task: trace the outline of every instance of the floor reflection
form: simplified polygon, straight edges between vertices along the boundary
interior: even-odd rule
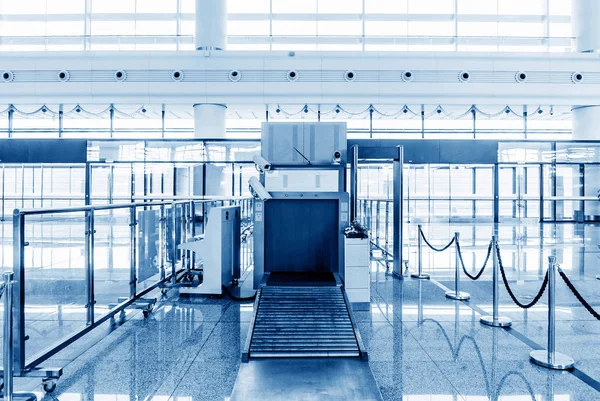
[[[385,262],[373,262],[371,310],[356,313],[359,328],[370,357],[369,364],[385,400],[436,401],[446,400],[576,401],[600,400],[600,392],[594,388],[600,379],[600,323],[590,316],[559,280],[557,288],[557,349],[575,358],[577,369],[593,380],[588,383],[571,373],[549,371],[531,364],[527,358],[534,344],[542,346],[546,343],[547,305],[545,299],[529,310],[518,309],[504,290],[500,295],[500,312],[513,320],[513,329],[529,341],[524,341],[507,330],[490,328],[479,323],[480,312],[491,312],[491,275],[487,270],[477,282],[464,279],[461,290],[471,293],[470,303],[450,301],[444,297],[444,290],[454,286],[452,279],[454,254],[426,254],[427,268],[434,280],[393,279],[385,267]],[[46,394],[36,387],[41,399],[67,401],[169,401],[225,400],[231,393],[240,364],[240,351],[247,334],[253,306],[252,302],[238,303],[226,298],[182,298],[170,293],[159,304],[149,319],[143,319],[139,311],[130,312],[124,322],[116,327],[103,326],[96,332],[58,354],[48,365],[65,366],[65,376],[59,381],[56,393]],[[598,227],[569,225],[502,225],[500,240],[508,278],[519,298],[527,302],[538,291],[545,268],[543,261],[550,252],[556,252],[562,266],[582,294],[596,309],[600,309],[600,282],[594,278],[600,272]],[[29,298],[27,309],[30,351],[40,349],[84,322],[86,308],[77,300],[82,289],[75,284],[78,268],[73,266],[63,269],[51,262],[29,270],[41,279],[35,288],[41,291],[38,297]],[[440,246],[455,230],[460,232],[467,266],[475,271],[485,257],[492,228],[461,224],[457,225],[430,225],[425,228],[433,243]],[[102,276],[102,292],[108,301],[128,287],[115,273],[112,277]],[[5,268],[10,265],[10,238],[5,238],[1,246]],[[17,390],[32,390],[40,383],[17,378]],[[414,267],[415,248],[412,242],[408,251],[410,270]],[[59,258],[61,250],[57,248],[43,257]]]

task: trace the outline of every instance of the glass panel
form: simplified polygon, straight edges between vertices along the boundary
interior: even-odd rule
[[[29,242],[29,246],[25,247],[25,329],[30,338],[26,343],[26,358],[30,358],[47,347],[86,326],[86,307],[87,301],[85,281],[85,260],[84,256],[85,222],[83,213],[70,213],[39,216],[28,216],[25,220],[25,241]]]
[[[162,234],[161,227],[161,208],[157,206],[145,208],[137,208],[136,212],[137,218],[137,272],[136,276],[137,278],[136,291],[139,292],[153,285],[160,279],[161,273],[161,269],[165,268],[161,258],[162,255],[160,247],[166,242],[159,236]],[[189,235],[191,236],[191,223],[190,225]],[[161,274],[164,276],[164,269]]]
[[[583,163],[596,162],[600,162],[600,144],[596,143],[582,142],[556,142],[556,162],[563,162],[574,163],[579,162]]]
[[[499,162],[519,163],[542,162],[549,162],[553,161],[552,143],[546,142],[499,142],[498,159]]]
[[[96,303],[94,307],[96,318],[100,317],[110,310],[109,305],[118,303],[119,297],[129,298],[130,292],[129,286],[130,278],[130,257],[132,244],[130,238],[130,212],[128,208],[103,211],[96,211],[94,217],[95,223],[94,276],[95,293]]]
[[[473,197],[472,195],[474,191],[473,184],[473,169],[465,166],[452,166],[450,170],[450,175],[451,215],[451,219],[471,219],[473,216]]]
[[[580,178],[579,165],[556,165],[556,200],[555,204],[556,212],[556,220],[573,220],[575,216],[575,211],[581,211],[581,206],[580,197],[582,189]]]
[[[600,221],[600,165],[585,165],[585,185],[584,187],[585,191],[584,196],[588,199],[593,199],[585,201],[585,216],[586,220]]]

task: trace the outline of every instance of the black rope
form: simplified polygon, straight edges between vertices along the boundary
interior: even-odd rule
[[[594,317],[600,321],[600,314],[597,313],[588,302],[584,299],[571,282],[566,275],[562,270],[563,269],[558,268],[559,273],[566,285],[567,285],[574,295],[589,313]]]
[[[459,240],[456,243],[457,250],[459,257],[460,262],[464,273],[468,278],[475,281],[479,279],[485,270],[491,255],[493,241],[490,241],[487,252],[487,255],[482,268],[480,270],[476,275],[472,275],[466,270],[462,255]]]
[[[515,304],[524,309],[527,309],[533,307],[539,301],[546,289],[548,282],[548,271],[546,271],[542,285],[538,293],[530,303],[526,304],[519,302],[515,295],[512,291],[510,287],[507,279],[505,273],[500,253],[500,248],[496,245],[496,249],[500,270],[504,284],[511,298]]]
[[[446,250],[454,243],[455,239],[455,237],[445,246],[442,248],[437,248],[431,245],[425,237],[425,236],[422,230],[420,229],[419,228],[419,233],[423,239],[427,246],[428,246],[433,250],[437,252],[442,252]]]

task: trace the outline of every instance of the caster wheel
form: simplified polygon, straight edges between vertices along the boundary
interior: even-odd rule
[[[1,392],[4,388],[4,383],[0,383],[0,390]]]
[[[56,388],[56,383],[53,381],[43,382],[43,388],[46,393],[52,393]]]
[[[167,289],[161,289],[161,293],[162,295],[166,295],[168,291]]]
[[[146,310],[143,310],[143,314],[144,318],[148,318],[150,311]]]

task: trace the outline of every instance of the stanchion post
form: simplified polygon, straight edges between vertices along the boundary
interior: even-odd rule
[[[3,334],[4,338],[3,355],[3,379],[4,383],[3,398],[4,401],[12,401],[13,391],[13,350],[12,346],[13,336],[13,310],[12,306],[13,300],[13,272],[5,272],[3,276],[4,282],[4,330]]]
[[[470,299],[470,294],[460,291],[460,262],[459,245],[458,243],[460,234],[456,231],[454,236],[455,246],[455,290],[446,292],[445,296],[450,299],[462,301]]]
[[[548,259],[548,343],[547,350],[535,350],[530,353],[530,360],[537,365],[547,368],[558,370],[564,370],[571,369],[574,365],[574,361],[571,357],[555,351],[555,291],[557,266],[555,256],[549,256]]]
[[[423,279],[430,279],[430,275],[422,272],[422,225],[418,225],[418,231],[417,235],[418,237],[417,246],[418,272],[410,275],[412,278]]]
[[[511,319],[507,317],[499,317],[499,263],[497,251],[498,249],[498,238],[496,234],[492,238],[492,253],[493,267],[492,278],[493,312],[492,316],[483,316],[480,318],[480,322],[486,325],[494,327],[510,327],[512,323]]]

